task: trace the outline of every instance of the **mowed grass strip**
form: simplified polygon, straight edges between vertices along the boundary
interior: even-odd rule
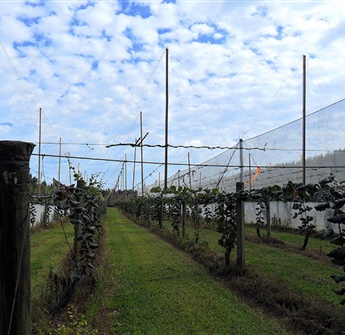
[[[107,294],[103,302],[112,324],[112,333],[121,334],[232,334],[242,335],[259,334],[287,334],[276,322],[265,317],[241,302],[228,290],[208,276],[205,270],[192,261],[185,253],[179,251],[146,230],[134,224],[127,219],[114,208],[109,208],[108,213],[106,243],[106,254],[109,270],[104,274],[109,286],[115,287],[115,295]]]
[[[304,234],[300,234],[289,232],[281,231],[277,228],[272,230],[271,235],[272,237],[277,238],[286,244],[299,248],[303,245],[304,239]],[[311,250],[319,253],[325,256],[329,252],[338,247],[335,245],[330,243],[330,240],[325,240],[312,236],[309,239],[308,244],[306,250]],[[245,235],[250,236],[256,236],[256,227],[246,226],[245,229]],[[260,231],[262,236],[267,235],[267,231],[265,228],[261,228]]]
[[[339,297],[331,291],[339,287],[330,277],[330,275],[343,272],[341,268],[329,262],[329,264],[295,253],[283,250],[276,247],[245,241],[245,258],[246,264],[252,265],[262,273],[268,275],[278,278],[292,289],[304,295],[325,301],[339,308]],[[207,230],[202,230],[200,234],[200,241],[206,241],[212,249],[222,253],[225,249],[218,245],[218,240],[220,236],[218,232]],[[193,234],[193,228],[188,228],[187,232],[191,237]],[[233,253],[233,258],[236,258],[236,249]]]
[[[57,224],[53,227],[36,232],[30,235],[31,251],[31,280],[32,294],[34,298],[44,289],[47,284],[48,276],[51,269],[59,270],[69,251],[64,232],[60,224]],[[73,248],[74,226],[68,222],[64,224],[65,232],[71,247]]]

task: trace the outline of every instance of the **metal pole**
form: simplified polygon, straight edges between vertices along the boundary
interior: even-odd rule
[[[124,189],[127,190],[127,154],[125,154],[124,165]]]
[[[144,196],[144,177],[143,160],[143,127],[142,116],[142,112],[140,112],[140,129],[141,147],[141,192],[142,194],[140,195]]]
[[[189,188],[192,189],[191,176],[190,161],[190,154],[188,151],[188,163],[189,179]]]
[[[133,164],[133,170],[132,185],[132,190],[134,190],[135,181],[135,177],[136,161],[136,153],[137,141],[139,140],[135,139],[134,153]]]
[[[243,183],[243,140],[241,139],[239,140],[240,150],[240,182]]]
[[[71,153],[67,152],[68,163],[69,175],[69,179],[70,185],[72,185],[71,172],[71,167],[70,158],[70,154]]]
[[[303,105],[302,109],[303,119],[303,128],[302,133],[303,131],[302,138],[303,143],[302,146],[302,163],[303,169],[302,176],[302,182],[304,186],[306,183],[306,57],[307,56],[303,55]]]
[[[59,139],[59,159],[58,163],[59,161],[58,166],[58,175],[59,189],[60,187],[60,182],[61,166],[61,136]]]
[[[249,190],[251,190],[251,155],[249,152],[249,182],[248,180],[249,184]]]
[[[165,192],[167,189],[168,168],[168,104],[169,100],[168,79],[168,58],[169,52],[167,47],[166,50],[166,98],[165,117],[165,168],[164,187]]]
[[[39,108],[39,138],[38,155],[38,195],[41,195],[41,108]]]

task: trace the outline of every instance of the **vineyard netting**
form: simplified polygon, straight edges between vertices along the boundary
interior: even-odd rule
[[[226,192],[235,192],[236,182],[244,181],[245,188],[260,188],[275,184],[283,186],[289,181],[297,183],[303,181],[303,166],[302,161],[303,149],[303,118],[301,118],[275,129],[255,137],[244,140],[235,146],[201,164],[195,165],[177,172],[168,179],[168,186],[185,186],[193,189],[200,188],[217,188]],[[345,152],[342,140],[344,136],[345,129],[342,125],[345,108],[345,98],[331,105],[306,116],[305,159],[305,183],[315,183],[331,174],[339,181],[345,180]],[[147,190],[160,185],[156,184],[148,186]]]

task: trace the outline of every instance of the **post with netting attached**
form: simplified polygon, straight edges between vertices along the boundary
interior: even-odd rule
[[[35,144],[31,143],[16,141],[0,141],[0,334],[9,335],[27,335],[31,334],[31,315],[30,311],[31,289],[30,264],[30,213],[29,209],[30,205],[29,184],[30,180],[29,167],[29,160]]]
[[[237,200],[236,216],[237,232],[237,265],[242,267],[245,263],[244,254],[244,202],[242,198],[242,194],[241,194],[244,188],[244,183],[242,182],[237,182],[236,185],[236,191],[238,195]]]

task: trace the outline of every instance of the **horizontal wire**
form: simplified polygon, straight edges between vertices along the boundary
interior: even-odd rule
[[[238,168],[241,167],[248,168],[252,166],[246,165],[241,165],[237,164],[233,165],[223,164],[215,164],[193,163],[184,163],[168,162],[167,165],[178,166],[182,166],[205,167],[234,167]],[[95,160],[111,162],[130,163],[138,163],[138,161],[121,159],[100,158],[94,157],[72,156],[68,157],[72,159],[89,160]],[[268,165],[260,165],[261,168],[265,168],[273,170],[274,169],[284,169],[299,168],[303,168],[303,166],[298,166],[296,165],[292,166],[274,165],[276,166]],[[306,167],[307,169],[326,168],[345,168],[345,165],[319,165],[321,166],[312,165],[314,166]],[[164,162],[144,161],[142,163],[146,164],[157,165],[165,164]],[[62,156],[50,154],[41,154],[41,156],[53,157],[57,158],[66,156]],[[31,154],[34,156],[38,156],[38,154]]]
[[[232,146],[231,147],[227,146],[205,146],[179,145],[175,145],[167,144],[169,145],[153,144],[155,145],[149,144],[145,144],[125,143],[118,143],[116,144],[111,144],[104,147],[108,148],[118,146],[122,146],[141,147],[141,146],[148,147],[154,147],[163,148],[167,147],[176,148],[186,148],[205,149],[211,149],[209,150],[218,149],[228,150],[231,149],[236,149],[236,147]],[[256,148],[262,150],[264,150],[261,148]]]
[[[95,149],[90,146],[102,146],[106,148],[114,147],[116,146],[147,147],[155,148],[156,147],[161,148],[165,148],[165,145],[157,144],[147,144],[125,143],[108,144],[102,143],[86,143],[68,142],[64,142],[61,144],[70,145],[75,145],[86,146],[93,150]],[[229,150],[235,149],[240,150],[235,146],[204,146],[182,145],[176,145],[168,144],[168,147],[175,148],[184,148],[203,149],[216,150],[214,149]],[[271,151],[295,151],[299,152],[303,149],[299,148],[270,148],[265,146],[261,148],[259,147],[254,147],[244,148],[242,149],[248,151],[252,150]],[[306,149],[306,151],[311,152],[320,152],[329,151],[329,149]],[[61,143],[55,142],[41,142],[41,144],[48,145],[58,145]],[[38,142],[31,142],[35,144],[38,144]],[[338,149],[333,151],[339,151]]]

